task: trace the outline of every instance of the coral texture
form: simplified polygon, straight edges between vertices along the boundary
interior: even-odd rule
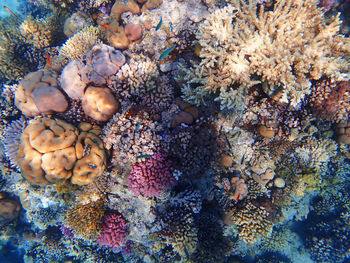
[[[165,190],[177,182],[172,175],[171,161],[167,159],[165,155],[160,153],[155,153],[144,162],[136,164],[133,167],[128,178],[129,189],[137,196],[141,194],[146,197],[158,196],[161,192],[161,191]]]
[[[126,221],[121,214],[120,214],[116,212],[110,212],[106,214],[105,215],[103,219],[103,224],[100,236],[98,238],[97,242],[98,242],[100,246],[105,246],[110,247],[114,249],[118,249],[124,242],[125,238],[127,235],[127,225]]]
[[[245,106],[238,99],[245,95],[247,88],[262,82],[269,83],[269,88],[265,91],[271,95],[281,86],[283,94],[282,100],[288,99],[292,106],[296,106],[310,92],[311,80],[317,80],[324,76],[333,77],[337,79],[342,78],[341,71],[346,71],[347,63],[341,56],[349,46],[346,38],[338,33],[340,22],[338,15],[331,24],[327,26],[322,15],[322,9],[317,7],[317,1],[313,0],[301,1],[283,0],[276,3],[271,11],[265,11],[263,6],[257,7],[254,1],[231,0],[229,5],[221,9],[218,9],[203,22],[197,34],[201,49],[200,54],[201,62],[188,72],[186,80],[200,85],[192,89],[191,85],[183,88],[186,100],[199,104],[207,95],[220,91],[218,99],[221,103],[222,108],[240,109]]]

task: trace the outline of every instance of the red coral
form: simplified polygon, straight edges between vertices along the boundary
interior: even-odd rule
[[[334,82],[329,80],[322,80],[315,83],[312,88],[312,93],[310,97],[310,104],[312,111],[315,116],[329,120],[333,120],[338,121],[343,119],[347,117],[350,112],[350,103],[349,99],[350,93],[350,88],[349,81]]]
[[[155,153],[154,155],[146,160],[146,162],[142,163],[135,164],[130,173],[128,180],[129,189],[137,196],[141,194],[142,195],[148,197],[155,196],[159,196],[160,192],[175,184],[176,180],[172,175],[172,165],[171,161],[167,159],[165,155],[160,153]]]
[[[128,233],[127,232],[127,226],[126,221],[121,214],[115,212],[111,212],[104,216],[103,228],[102,229],[100,236],[99,236],[97,241],[100,246],[104,245],[110,247],[114,249],[118,249],[121,246],[125,239]]]

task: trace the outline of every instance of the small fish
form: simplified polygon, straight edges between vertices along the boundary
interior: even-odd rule
[[[17,19],[19,19],[17,15],[6,6],[4,4],[3,8],[6,10],[13,16]]]
[[[146,155],[141,155],[136,157],[136,159],[147,158],[151,157],[154,155],[144,154]]]
[[[236,199],[237,203],[239,201],[240,195],[239,193]]]
[[[109,29],[110,27],[110,25],[104,24],[99,26]]]
[[[171,21],[169,24],[170,31],[173,33],[173,25]]]
[[[51,61],[49,53],[47,53],[46,56],[46,61],[48,65],[51,65]]]
[[[161,17],[159,22],[156,27],[155,31],[158,31],[162,25],[162,17]]]
[[[134,132],[136,133],[139,129],[141,124],[141,122],[139,122],[136,127]]]
[[[225,183],[225,187],[226,191],[230,191],[229,190],[226,184]]]
[[[167,49],[160,55],[159,60],[161,60],[165,58],[167,56],[168,56],[171,51],[175,48],[176,44],[173,45],[169,48]]]
[[[223,133],[223,134],[225,138],[225,140],[228,145],[229,149],[232,149],[232,147],[225,133]]]

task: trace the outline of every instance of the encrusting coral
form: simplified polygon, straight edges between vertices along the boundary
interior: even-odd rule
[[[102,143],[95,134],[91,124],[80,125],[80,131],[72,125],[60,120],[54,120],[46,118],[36,120],[31,120],[23,131],[17,157],[17,161],[20,167],[23,176],[32,183],[38,185],[45,185],[71,179],[72,183],[82,185],[87,184],[93,181],[95,177],[101,175],[106,165],[106,155]]]
[[[197,36],[201,49],[199,56],[202,61],[187,72],[186,80],[190,83],[198,84],[194,89],[192,85],[186,86],[182,89],[186,100],[197,104],[201,103],[205,97],[218,91],[220,92],[218,99],[221,103],[221,107],[238,110],[244,106],[244,101],[237,101],[237,99],[245,95],[249,87],[259,83],[267,83],[265,92],[272,96],[281,86],[283,95],[280,100],[289,100],[292,106],[297,106],[305,95],[310,93],[311,80],[317,80],[324,76],[340,79],[346,76],[341,73],[347,70],[348,64],[341,56],[349,49],[348,39],[338,33],[340,23],[339,16],[335,17],[331,24],[326,25],[322,13],[322,9],[317,7],[318,2],[314,0],[299,1],[285,0],[277,1],[273,7],[273,11],[265,11],[263,6],[258,7],[254,1],[230,0],[231,4],[214,12],[200,26]]]

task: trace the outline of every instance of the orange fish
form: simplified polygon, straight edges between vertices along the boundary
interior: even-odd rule
[[[240,195],[239,193],[236,200],[238,203],[239,197],[240,199]]]
[[[49,53],[47,53],[46,56],[46,60],[48,65],[51,65],[51,62]]]
[[[225,187],[226,191],[230,191],[229,190],[227,186],[226,184]]]
[[[99,25],[101,26],[108,29],[110,28],[110,25],[104,24],[103,25]]]

